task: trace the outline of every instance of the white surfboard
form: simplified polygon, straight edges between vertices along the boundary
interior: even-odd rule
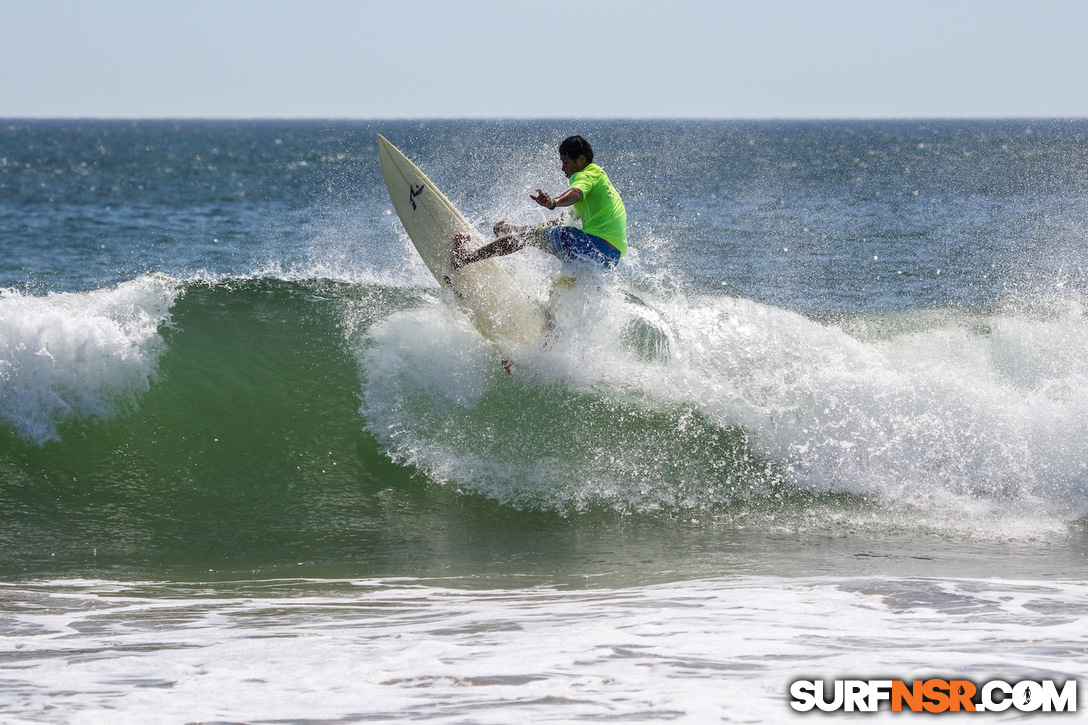
[[[544,319],[542,310],[519,291],[503,267],[494,259],[484,260],[455,271],[450,264],[454,234],[463,233],[470,236],[469,250],[484,246],[485,240],[419,168],[383,137],[378,135],[381,168],[390,197],[404,227],[423,260],[440,284],[452,290],[456,299],[469,313],[476,328],[487,338],[503,348],[505,343],[534,344],[540,335]]]

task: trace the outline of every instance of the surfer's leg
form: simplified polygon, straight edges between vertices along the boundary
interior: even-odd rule
[[[558,303],[558,293],[562,290],[572,290],[576,283],[576,278],[567,274],[562,274],[554,280],[549,293],[548,303],[544,311],[544,323],[542,329],[541,343],[544,350],[549,350],[558,339],[559,335],[554,309]]]
[[[540,342],[541,348],[545,351],[550,350],[558,339],[557,325],[554,314],[550,309],[545,309],[544,314],[544,323],[541,331]]]
[[[463,233],[457,233],[453,239],[454,243],[451,258],[451,266],[455,269],[459,269],[467,265],[497,256],[502,256],[510,254],[524,248],[532,239],[532,234],[512,234],[501,238],[470,253],[467,248],[469,236]]]

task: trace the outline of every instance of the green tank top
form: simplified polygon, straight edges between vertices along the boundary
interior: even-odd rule
[[[602,168],[595,164],[589,164],[586,168],[570,176],[570,186],[580,190],[584,196],[572,206],[582,221],[583,232],[602,238],[618,249],[622,255],[627,251],[626,212],[621,198]]]

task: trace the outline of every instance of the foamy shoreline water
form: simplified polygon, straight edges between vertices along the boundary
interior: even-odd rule
[[[424,718],[438,722],[583,721],[781,721],[795,716],[788,704],[788,684],[799,677],[920,677],[962,675],[976,680],[1079,677],[1088,643],[1088,593],[1083,582],[1044,582],[991,579],[742,577],[616,589],[463,589],[458,582],[395,580],[228,582],[180,588],[174,584],[65,580],[3,586],[9,636],[5,637],[2,697],[8,722],[315,722]],[[1017,720],[1016,711],[987,716],[999,722]]]

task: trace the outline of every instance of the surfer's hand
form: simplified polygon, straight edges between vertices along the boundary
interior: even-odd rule
[[[556,208],[556,204],[548,194],[540,189],[536,189],[536,195],[530,195],[531,200],[532,199],[542,206],[546,207],[550,210],[554,210]]]

